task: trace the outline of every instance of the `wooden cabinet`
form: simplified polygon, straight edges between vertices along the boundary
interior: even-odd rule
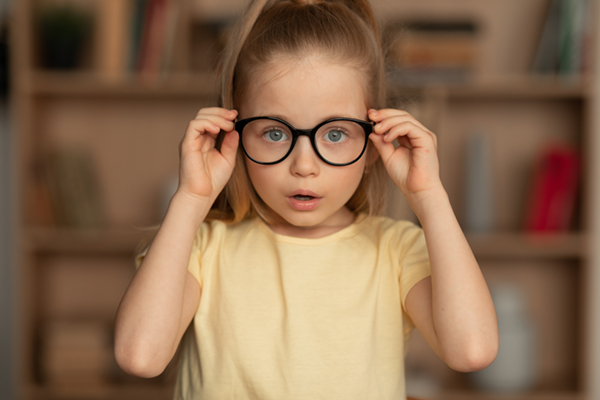
[[[223,3],[199,0],[175,0],[180,7],[172,62],[166,74],[151,80],[123,72],[106,60],[121,39],[105,32],[113,21],[109,10],[135,0],[101,0],[85,3],[96,22],[96,35],[91,40],[80,69],[58,72],[42,68],[34,14],[37,6],[48,1],[21,0],[16,2],[13,28],[14,104],[16,112],[19,216],[16,231],[19,239],[18,268],[20,281],[20,391],[22,399],[115,398],[170,398],[173,369],[150,381],[130,378],[119,372],[111,357],[112,323],[118,302],[133,274],[133,257],[148,228],[159,223],[178,165],[178,145],[188,123],[202,106],[216,105],[217,87],[212,71],[218,29],[244,2]],[[538,331],[539,357],[536,389],[517,398],[529,399],[568,399],[593,398],[592,371],[598,371],[598,361],[588,354],[597,347],[591,335],[598,323],[592,293],[597,291],[598,256],[594,250],[599,229],[593,203],[598,197],[596,191],[599,124],[593,117],[598,109],[594,69],[566,81],[529,73],[549,1],[429,1],[375,2],[376,13],[384,23],[403,20],[470,21],[478,25],[476,64],[469,79],[463,83],[430,85],[407,88],[391,84],[390,93],[395,106],[409,109],[438,135],[441,176],[461,225],[465,220],[466,149],[469,136],[476,131],[486,136],[491,146],[490,156],[493,226],[486,234],[465,231],[490,285],[507,282],[517,285],[526,294],[527,308]],[[560,233],[532,235],[522,231],[533,168],[543,146],[552,139],[575,145],[582,157],[581,184],[573,227]],[[44,212],[44,189],[40,182],[50,153],[66,149],[84,154],[92,166],[103,213],[102,222],[86,229],[53,223]],[[472,389],[469,377],[450,370],[438,360],[416,334],[407,362],[408,370],[424,371],[440,384],[439,398],[455,399],[488,398]],[[73,357],[80,362],[102,352],[109,355],[107,362],[90,371],[70,371],[61,361]],[[410,212],[396,192],[395,216],[411,218]],[[83,349],[59,347],[71,335],[81,338]]]

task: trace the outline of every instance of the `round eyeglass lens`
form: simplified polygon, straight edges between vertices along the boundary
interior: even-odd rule
[[[284,124],[277,121],[264,119],[258,119],[248,123],[243,130],[242,139],[244,148],[250,157],[256,161],[264,163],[268,163],[275,162],[283,158],[289,150],[293,140],[293,135],[289,128]]]
[[[336,164],[342,164],[349,163],[357,159],[361,154],[365,146],[365,132],[362,126],[352,121],[342,121],[332,121],[320,127],[315,136],[315,144],[320,155],[329,162]]]

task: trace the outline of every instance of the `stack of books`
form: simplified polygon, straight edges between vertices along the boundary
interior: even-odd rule
[[[105,77],[111,79],[119,79],[126,75],[136,75],[148,80],[154,80],[168,73],[172,68],[175,47],[181,10],[181,0],[104,0],[100,2],[98,34],[99,38],[98,49],[98,59],[100,72]]]
[[[403,86],[422,86],[434,83],[453,84],[465,83],[472,78],[478,56],[478,49],[477,26],[471,22],[432,22],[415,22],[394,24],[387,29],[385,34],[387,46],[390,50],[390,66],[389,77]]]

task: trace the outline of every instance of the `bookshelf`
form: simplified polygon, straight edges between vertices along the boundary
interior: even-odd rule
[[[142,229],[159,223],[165,195],[178,167],[178,144],[188,123],[200,107],[216,104],[218,89],[211,68],[221,39],[218,32],[239,10],[244,1],[174,0],[179,8],[170,64],[160,74],[150,77],[126,69],[123,65],[129,54],[123,50],[128,25],[127,12],[138,0],[72,1],[86,6],[98,26],[78,69],[58,71],[44,68],[39,57],[34,17],[36,6],[53,0],[23,0],[16,2],[12,36],[14,81],[13,102],[18,130],[17,187],[20,208],[17,226],[20,299],[19,394],[21,399],[108,399],[131,398],[166,399],[171,397],[172,367],[164,376],[148,381],[127,377],[110,364],[93,385],[66,384],[49,380],[44,369],[41,348],[48,323],[89,323],[109,333],[119,299],[133,273],[132,255],[147,233]],[[456,400],[476,399],[575,400],[600,397],[594,378],[599,369],[595,337],[600,319],[594,315],[594,295],[600,284],[594,273],[600,261],[596,248],[600,226],[593,204],[599,197],[597,186],[600,124],[596,119],[600,89],[592,69],[582,76],[564,78],[529,73],[549,0],[517,1],[437,0],[394,2],[372,1],[381,22],[428,20],[451,22],[469,21],[477,25],[476,56],[467,81],[410,86],[390,84],[389,95],[397,106],[407,108],[438,135],[441,175],[460,222],[464,222],[465,145],[469,134],[478,129],[492,139],[492,174],[494,185],[494,226],[489,232],[465,232],[490,284],[508,282],[518,285],[527,295],[529,310],[539,330],[538,380],[533,390],[513,396],[478,392],[473,388],[468,376],[449,370],[429,351],[417,334],[413,340],[406,368],[427,372],[441,387],[438,398]],[[563,140],[581,150],[583,166],[575,220],[571,228],[559,233],[527,233],[521,228],[534,160],[548,139]],[[92,227],[63,226],[49,221],[40,210],[37,170],[49,151],[56,148],[82,148],[93,162],[105,216],[103,223]],[[391,212],[398,217],[413,218],[403,203]],[[110,29],[119,19],[123,25]]]

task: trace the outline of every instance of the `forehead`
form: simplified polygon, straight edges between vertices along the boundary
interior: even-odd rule
[[[359,118],[365,119],[367,107],[367,99],[363,74],[355,68],[329,62],[316,58],[298,60],[279,60],[282,62],[273,62],[259,73],[254,76],[239,107],[240,117],[244,118],[263,115],[279,116],[301,126],[313,125],[329,117],[340,116]]]

